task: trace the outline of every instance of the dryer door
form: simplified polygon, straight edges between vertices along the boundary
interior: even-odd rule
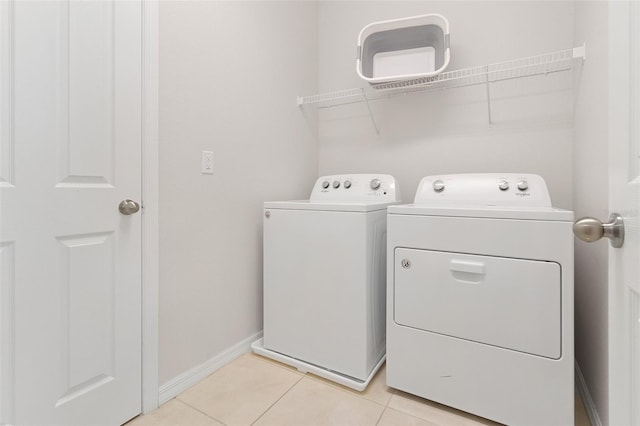
[[[561,358],[561,269],[559,264],[552,262],[401,248],[396,248],[394,259],[394,320],[398,324],[427,331],[554,359]]]

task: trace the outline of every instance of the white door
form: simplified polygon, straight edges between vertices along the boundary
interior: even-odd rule
[[[2,331],[0,343],[0,423],[59,425],[121,424],[141,411],[141,212],[128,215],[119,213],[118,205],[123,199],[141,200],[141,1],[23,1],[1,0],[0,5],[1,204],[0,257],[0,324]]]
[[[637,1],[626,2],[611,1],[610,6],[610,66],[609,139],[610,211],[619,213],[623,216],[625,228],[625,240],[622,248],[609,250],[609,323],[610,425],[640,425],[640,156],[640,5]]]

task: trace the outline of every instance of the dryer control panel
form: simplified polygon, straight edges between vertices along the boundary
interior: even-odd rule
[[[310,196],[310,201],[321,202],[363,202],[361,201],[397,202],[401,201],[400,192],[396,180],[393,176],[384,174],[346,174],[344,175],[332,175],[319,177],[316,182]]]
[[[414,204],[445,205],[523,207],[544,208],[551,208],[551,202],[547,187],[543,178],[534,174],[500,173],[481,173],[479,174],[462,174],[427,176],[421,180],[414,200]]]

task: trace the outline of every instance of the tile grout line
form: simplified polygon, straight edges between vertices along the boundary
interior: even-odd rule
[[[184,401],[180,400],[178,395],[178,397],[173,398],[177,401],[178,401],[188,407],[193,409],[198,412],[213,420],[226,426],[227,426],[227,424],[218,419],[211,416],[205,412],[191,405]]]
[[[376,423],[376,426],[379,424],[383,416],[387,409],[394,410],[393,408],[389,407],[389,405],[394,395],[398,394],[397,393],[395,389],[388,386],[387,386],[391,395],[387,401],[381,414],[380,417]],[[416,418],[418,417],[412,416],[410,416]],[[386,382],[385,380],[385,384],[386,386]]]
[[[279,368],[286,371],[296,373],[301,377],[285,392],[285,394],[303,378],[307,375],[298,371],[292,371],[288,368],[283,366],[278,365],[278,363],[268,361],[262,357],[256,354],[256,356],[250,359],[257,359],[267,365],[271,365]],[[229,426],[226,423],[212,416],[192,405],[180,399],[182,393],[171,399],[174,399],[188,407],[193,409],[211,419],[225,426]],[[243,357],[252,353],[253,352],[248,352],[242,355],[241,355],[225,365],[229,365]],[[280,398],[265,410],[254,422],[264,415],[268,410],[284,396],[284,393]],[[209,377],[217,373],[220,369],[215,371],[211,374],[199,382],[200,383]]]
[[[389,392],[391,395],[387,401],[386,406],[385,404],[385,409],[388,408],[391,401],[394,395],[396,395],[396,391],[395,389],[388,386],[386,387],[388,387],[390,391]],[[386,382],[385,383],[386,385]]]
[[[305,375],[301,375],[299,379],[291,386],[274,402],[257,418],[250,424],[253,425],[258,421],[286,395],[287,395],[290,390],[294,387],[302,380],[305,378],[306,374]]]
[[[387,407],[385,406],[381,412],[375,424],[377,426],[380,422],[385,411],[386,411]]]
[[[335,389],[354,395],[358,397],[385,407],[386,408],[390,402],[391,398],[384,404],[366,397],[361,393],[355,393],[348,389],[345,389],[344,386],[330,381],[330,380],[322,378],[311,373],[302,373],[299,369],[292,370],[293,366],[291,366],[292,368],[287,367],[280,362],[273,360],[269,360],[262,356],[253,352],[249,352],[246,354],[252,354],[261,361],[270,365],[275,365],[287,371],[296,373],[302,375],[302,377],[307,377],[317,382],[325,384],[330,386]],[[393,388],[389,388],[391,391],[391,395],[395,394],[395,390]]]
[[[395,411],[401,414],[418,420],[422,422],[426,422],[434,425],[438,425],[440,424],[434,422],[434,421],[426,419],[404,411],[390,407],[386,407],[385,410],[387,409]],[[479,426],[482,424],[478,424]]]
[[[394,389],[390,388],[391,397],[387,400],[385,404],[382,404],[377,401],[367,398],[363,395],[352,392],[348,389],[344,389],[341,385],[337,384],[309,373],[303,373],[297,369],[294,371],[290,368],[283,365],[277,361],[268,360],[257,354],[253,353],[254,357],[251,357],[269,365],[274,365],[286,371],[297,373],[302,377],[295,383],[277,400],[272,404],[255,420],[250,424],[253,425],[261,418],[305,377],[307,377],[312,380],[325,385],[342,392],[373,403],[383,407],[383,409],[375,425],[377,425],[381,419],[390,402],[392,397],[395,393]],[[246,355],[251,354],[249,351]]]

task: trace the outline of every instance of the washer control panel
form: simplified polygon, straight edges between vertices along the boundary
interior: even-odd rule
[[[480,174],[463,174],[428,176],[423,178],[420,183],[414,200],[415,204],[440,204],[474,206],[514,206],[551,207],[551,202],[548,190],[544,179],[538,175],[532,174],[500,173],[482,173]]]
[[[347,175],[340,175],[322,176],[316,182],[310,196],[310,201],[326,201],[359,202],[364,201],[397,202],[401,201],[399,189],[396,181],[393,176],[384,174],[349,174]]]

